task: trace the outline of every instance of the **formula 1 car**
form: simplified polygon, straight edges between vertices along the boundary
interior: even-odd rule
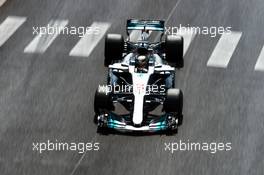
[[[116,34],[107,34],[105,38],[105,58],[104,63],[109,71],[107,81],[107,85],[99,86],[95,94],[94,103],[95,121],[98,125],[98,132],[104,133],[108,132],[110,128],[119,131],[134,131],[151,132],[164,131],[170,133],[177,133],[178,126],[182,124],[183,116],[182,112],[183,104],[183,94],[181,90],[175,88],[175,68],[179,69],[183,67],[184,63],[183,56],[183,37],[176,35],[168,35],[164,37],[164,21],[158,20],[143,20],[129,19],[126,26],[128,37],[125,42],[122,35]],[[126,113],[122,114],[115,113],[117,103],[125,108]],[[131,32],[138,32],[140,35],[136,41],[130,41]],[[159,33],[156,38],[160,41],[152,42],[149,39],[153,32]],[[162,106],[158,115],[153,113],[160,106]]]

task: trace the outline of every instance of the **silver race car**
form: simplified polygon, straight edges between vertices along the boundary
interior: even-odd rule
[[[99,85],[95,95],[94,101],[95,121],[98,125],[98,132],[106,133],[111,129],[122,131],[134,131],[153,132],[164,131],[170,133],[177,133],[178,126],[182,124],[183,116],[182,112],[183,104],[183,94],[181,90],[175,88],[175,68],[182,68],[184,64],[183,57],[183,37],[175,35],[167,35],[164,37],[165,26],[164,28],[164,21],[158,20],[141,20],[131,19],[127,21],[127,31],[128,37],[125,41],[121,34],[107,34],[105,40],[105,57],[104,64],[109,70],[107,81],[107,85]],[[139,37],[133,41],[131,36],[139,33]],[[125,112],[118,112],[118,106],[122,106]],[[159,41],[151,41],[152,36]]]

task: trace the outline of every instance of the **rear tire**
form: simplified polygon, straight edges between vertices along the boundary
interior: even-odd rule
[[[165,49],[166,59],[169,64],[170,65],[177,68],[183,68],[184,65],[183,52],[184,41],[182,36],[174,35],[167,35],[165,39]]]
[[[122,56],[124,49],[124,39],[122,35],[118,34],[107,34],[105,40],[105,57],[104,64],[107,68],[114,60],[119,60],[123,57]]]

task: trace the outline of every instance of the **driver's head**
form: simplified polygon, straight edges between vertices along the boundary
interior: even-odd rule
[[[142,68],[146,66],[148,61],[148,60],[146,55],[140,55],[137,57],[137,61],[139,68]]]

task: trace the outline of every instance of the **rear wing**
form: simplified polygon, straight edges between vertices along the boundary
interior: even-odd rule
[[[164,23],[166,23],[162,20],[141,20],[133,19],[129,19],[128,21],[127,19],[127,24],[126,29],[127,27],[127,33],[129,33],[129,30],[146,30],[155,31],[159,31],[163,33],[165,30]]]

